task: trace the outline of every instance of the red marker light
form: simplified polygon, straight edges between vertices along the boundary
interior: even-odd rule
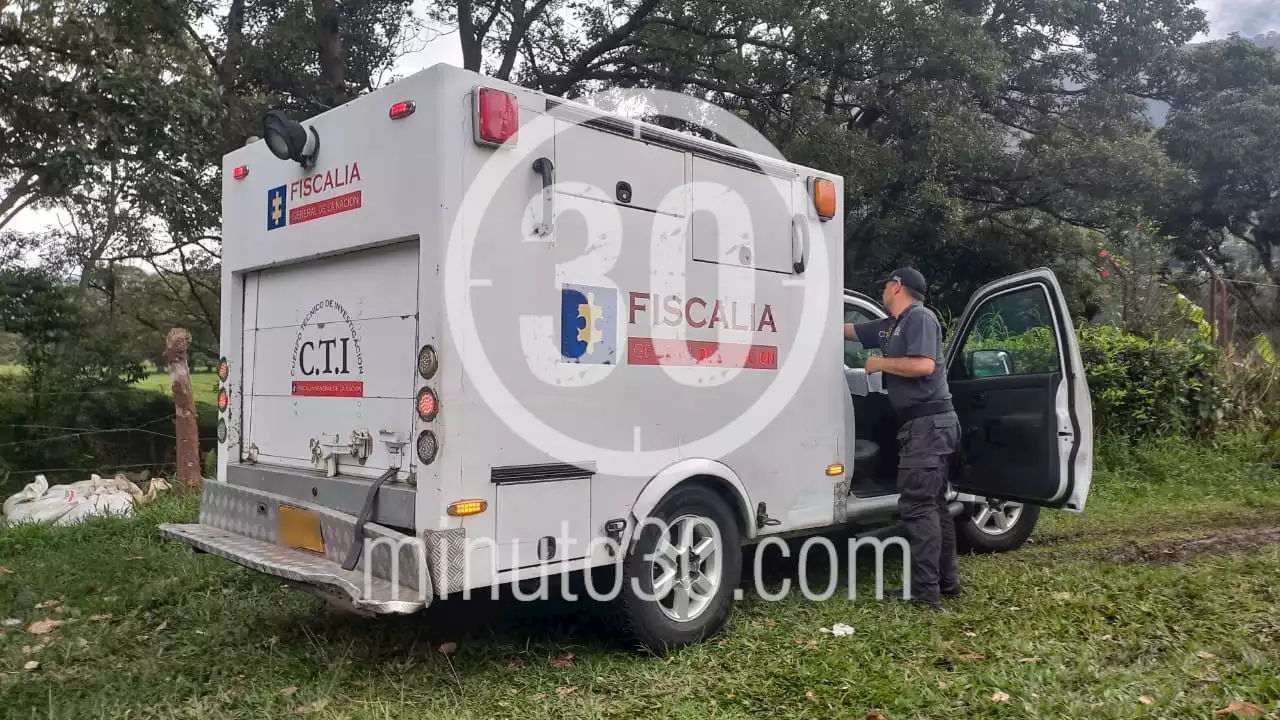
[[[233,171],[233,176],[236,180],[240,180],[245,178],[248,174],[249,170],[247,166],[236,166]]]
[[[391,106],[389,114],[391,119],[401,119],[413,114],[416,110],[416,103],[411,101],[398,102]]]
[[[224,411],[227,409],[229,402],[229,397],[226,391],[223,390],[218,393],[217,401],[218,407],[220,411]]]
[[[432,390],[428,388],[423,388],[419,393],[417,397],[417,411],[421,420],[426,421],[430,421],[435,418],[438,408],[438,402],[436,396]]]
[[[499,145],[516,139],[519,125],[519,105],[516,95],[492,88],[480,87],[475,92],[476,118],[476,142],[484,144]]]

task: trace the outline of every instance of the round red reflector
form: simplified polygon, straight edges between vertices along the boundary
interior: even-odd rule
[[[434,392],[429,388],[423,388],[419,393],[417,397],[417,411],[421,420],[426,421],[430,421],[436,416],[438,408],[437,398]]]
[[[229,402],[229,397],[226,391],[223,390],[218,393],[218,406],[219,410],[226,410],[228,406]]]
[[[224,359],[219,361],[218,372],[218,379],[225,381],[229,375],[229,363]]]

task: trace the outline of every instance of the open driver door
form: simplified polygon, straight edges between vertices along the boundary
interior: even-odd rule
[[[1000,279],[981,288],[970,300],[947,349],[948,381],[963,432],[952,484],[959,492],[1080,512],[1084,510],[1092,474],[1093,456],[1092,408],[1082,359],[1063,293],[1052,270],[1041,268]]]

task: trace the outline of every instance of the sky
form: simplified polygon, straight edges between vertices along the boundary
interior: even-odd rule
[[[1198,41],[1220,39],[1234,32],[1250,37],[1272,31],[1280,31],[1280,3],[1275,0],[1198,0],[1198,4],[1206,11],[1210,25],[1210,32],[1194,40]],[[408,75],[437,63],[461,65],[461,48],[456,31],[437,35],[421,44],[421,48],[403,57],[393,71],[399,75]],[[58,223],[58,213],[41,210],[27,210],[12,221],[5,229],[23,232],[38,231]],[[422,17],[426,0],[415,0],[414,10],[415,16]]]
[[[1218,39],[1226,36],[1233,32],[1249,37],[1272,31],[1280,31],[1280,4],[1272,0],[1199,0],[1198,5],[1207,11],[1211,29],[1206,39]]]

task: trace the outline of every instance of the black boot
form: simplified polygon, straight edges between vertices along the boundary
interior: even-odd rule
[[[940,600],[936,600],[931,602],[917,596],[907,596],[900,590],[886,590],[884,593],[884,598],[913,603],[934,609],[941,609],[942,605]]]

